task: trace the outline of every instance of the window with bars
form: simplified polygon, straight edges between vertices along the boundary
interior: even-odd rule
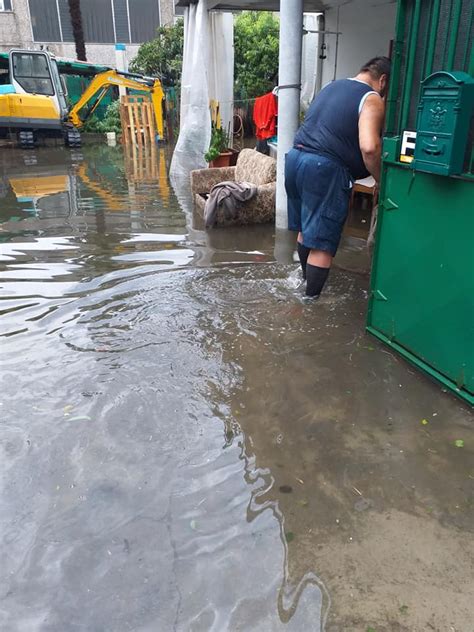
[[[139,44],[152,39],[156,36],[156,30],[160,24],[159,0],[80,0],[83,28],[86,43],[101,43],[105,44],[124,43],[130,43]],[[74,42],[68,0],[29,0],[29,5],[34,41],[51,43],[56,42]],[[0,0],[0,7],[2,2],[11,2],[11,0]]]
[[[0,0],[0,12],[5,12],[12,11],[12,0]]]

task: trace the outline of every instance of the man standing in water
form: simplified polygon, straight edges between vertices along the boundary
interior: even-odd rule
[[[367,62],[354,78],[338,80],[327,85],[316,97],[309,108],[304,121],[295,136],[294,148],[287,154],[285,168],[285,186],[288,198],[288,218],[289,230],[298,231],[297,249],[306,283],[306,296],[317,298],[327,279],[332,262],[337,250],[347,215],[353,181],[364,178],[371,174],[378,183],[380,177],[381,137],[385,111],[383,98],[385,94],[390,74],[390,60],[385,57],[376,57]]]

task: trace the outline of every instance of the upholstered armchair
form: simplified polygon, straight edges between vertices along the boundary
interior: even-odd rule
[[[203,217],[206,200],[211,189],[217,184],[224,181],[247,182],[257,185],[257,194],[250,200],[242,204],[239,208],[239,212],[236,218],[226,218],[222,209],[217,212],[217,226],[263,223],[273,221],[275,216],[276,180],[276,163],[275,159],[250,149],[243,149],[240,153],[235,167],[211,168],[191,171],[191,185],[196,209],[199,215]]]

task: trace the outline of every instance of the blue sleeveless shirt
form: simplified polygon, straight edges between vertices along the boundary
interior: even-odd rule
[[[354,180],[365,178],[369,173],[363,161],[359,145],[359,132],[358,128],[359,114],[359,108],[362,98],[373,89],[367,84],[357,80],[344,79],[334,81],[323,88],[310,105],[304,121],[295,136],[294,145],[307,151],[325,156],[346,167]]]

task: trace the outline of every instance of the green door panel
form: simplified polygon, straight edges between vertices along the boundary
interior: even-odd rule
[[[422,173],[389,164],[386,168],[383,199],[372,278],[372,291],[368,320],[369,330],[406,353],[409,358],[455,389],[459,389],[468,397],[474,395],[474,190],[472,181]]]

